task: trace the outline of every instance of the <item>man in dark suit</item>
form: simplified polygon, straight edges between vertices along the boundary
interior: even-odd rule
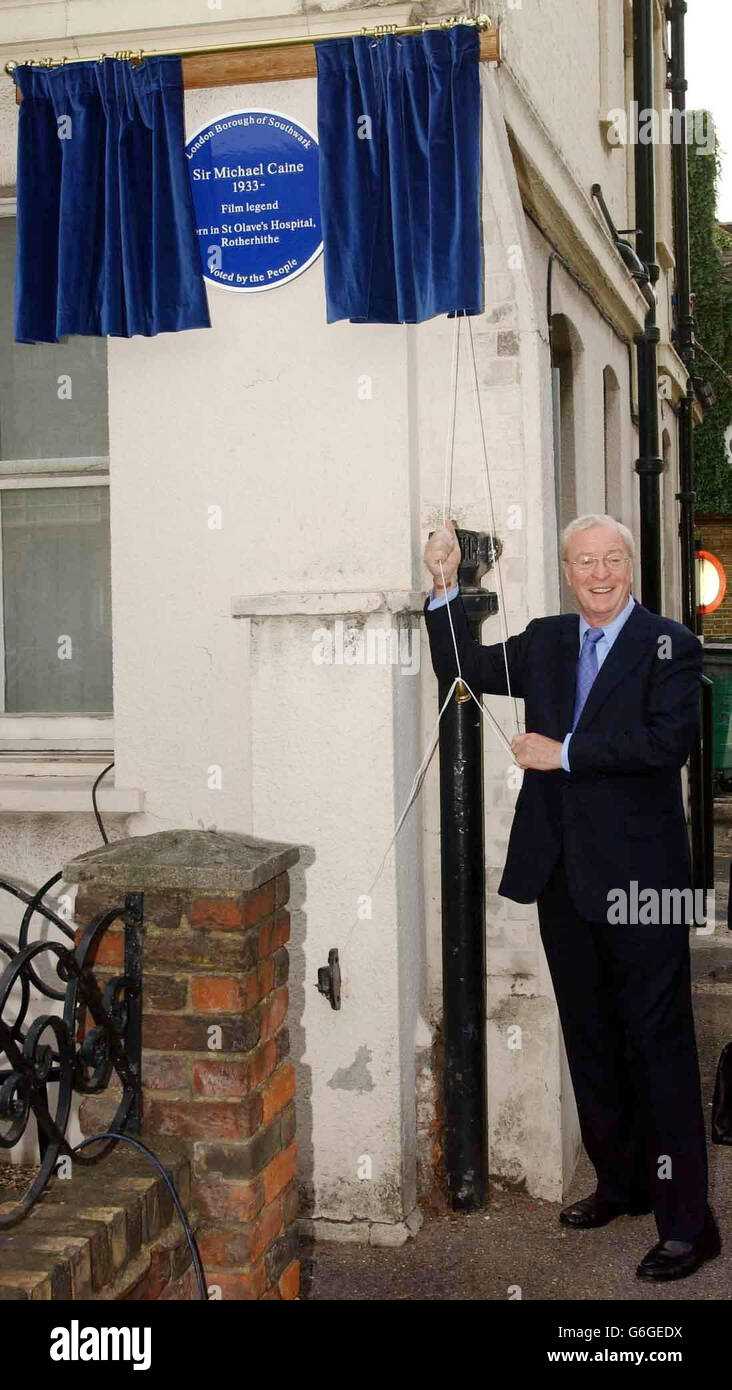
[[[540,932],[554,987],[585,1147],[598,1175],[596,1192],[561,1211],[560,1222],[573,1228],[599,1227],[623,1213],[654,1212],[660,1238],[636,1268],[639,1278],[662,1280],[684,1277],[720,1251],[719,1233],[707,1200],[707,1154],[690,985],[689,929],[697,920],[680,774],[697,730],[702,651],[698,638],[682,625],[648,611],[632,597],[633,537],[626,527],[609,516],[593,515],[572,521],[562,535],[563,569],[580,611],[535,620],[505,644],[485,646],[473,639],[456,582],[461,553],[452,521],[429,537],[424,559],[436,582],[424,607],[433,665],[437,677],[450,681],[457,675],[456,644],[463,677],[474,693],[512,694],[525,700],[525,733],[512,738],[513,758],[524,769],[499,894],[519,902],[537,902]]]

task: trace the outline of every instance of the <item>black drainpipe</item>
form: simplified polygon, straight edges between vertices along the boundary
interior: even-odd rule
[[[485,878],[483,790],[483,733],[481,712],[469,693],[457,686],[440,722],[441,877],[444,1069],[443,1088],[445,1177],[450,1205],[454,1211],[473,1211],[483,1206],[487,1193]],[[481,588],[480,580],[501,553],[501,543],[485,533],[456,529],[463,558],[457,575],[471,633],[479,641],[485,616],[498,611],[497,594]],[[451,682],[438,682],[439,708],[445,702]]]
[[[636,337],[638,372],[639,454],[635,467],[639,477],[641,589],[642,604],[657,614],[661,612],[661,535],[659,477],[663,470],[663,462],[659,455],[657,349],[660,334],[656,320],[655,298],[650,296],[644,332]],[[659,274],[656,253],[654,143],[645,144],[637,140],[635,146],[635,178],[636,226],[638,230],[637,253],[648,273],[651,287],[656,284]],[[653,16],[654,0],[633,0],[633,38],[634,96],[637,103],[640,124],[643,112],[654,108]]]
[[[687,122],[685,113],[687,84],[685,76],[685,28],[686,0],[669,0],[664,10],[671,27],[671,56],[667,86],[672,95],[673,130],[679,137],[672,140],[674,203],[674,248],[676,264],[676,347],[688,372],[687,389],[679,404],[678,418],[679,426],[679,530],[681,550],[683,621],[690,630],[701,635],[702,620],[697,610],[695,577],[694,458],[693,423],[695,354],[694,347],[694,321],[691,310]],[[710,683],[706,677],[702,693],[703,707],[702,729],[692,749],[689,768],[691,835],[695,887],[709,890],[714,884],[713,842],[713,794],[711,788],[711,696]]]
[[[689,373],[687,389],[679,408],[679,454],[680,492],[676,495],[679,502],[682,582],[683,622],[694,632],[702,631],[696,603],[694,560],[695,552],[693,410],[695,396],[694,385],[694,322],[691,312],[689,218],[685,101],[687,85],[685,77],[685,28],[686,0],[669,0],[665,12],[671,27],[671,57],[667,86],[671,93],[674,116],[674,132],[679,119],[679,138],[672,141],[677,319],[676,347]]]
[[[638,372],[638,415],[640,455],[635,464],[640,486],[641,597],[645,606],[658,613],[661,609],[659,477],[664,468],[659,453],[656,345],[660,338],[653,287],[660,274],[655,258],[655,205],[654,144],[636,142],[635,152],[636,228],[638,239],[635,250],[616,230],[598,183],[591,187],[617,248],[649,304],[644,333],[636,337]],[[702,631],[696,607],[693,473],[694,325],[690,309],[690,264],[686,119],[681,117],[680,139],[672,139],[677,307],[677,348],[689,372],[686,393],[679,406],[680,535],[682,572],[682,613],[684,623],[694,632]],[[689,793],[694,881],[696,888],[710,890],[714,883],[711,705],[711,682],[705,677],[702,684],[702,724],[689,759]],[[654,107],[653,20],[654,0],[633,0],[634,90],[640,124],[642,113]],[[684,111],[685,75],[684,18],[687,8],[686,0],[669,0],[664,11],[671,24],[672,54],[668,83],[674,111]]]

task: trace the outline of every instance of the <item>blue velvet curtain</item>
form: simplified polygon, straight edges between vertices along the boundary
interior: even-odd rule
[[[441,313],[480,313],[482,308],[482,254],[480,224],[480,136],[479,37],[476,27],[460,26],[419,35],[325,40],[316,44],[318,83],[318,131],[320,146],[320,192],[328,323],[345,318],[355,322],[419,322]]]
[[[73,63],[52,70],[20,65],[13,74],[23,99],[19,111],[17,194],[17,246],[15,270],[15,339],[20,342],[54,342],[69,334],[130,336],[210,326],[185,155],[182,71],[180,57],[149,58],[136,67],[121,59]]]

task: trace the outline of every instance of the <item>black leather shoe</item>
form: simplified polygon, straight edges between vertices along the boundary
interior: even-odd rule
[[[602,1227],[617,1217],[624,1214],[638,1215],[647,1214],[653,1210],[651,1199],[639,1197],[631,1203],[617,1203],[609,1201],[594,1193],[588,1197],[580,1200],[562,1209],[558,1218],[561,1224],[581,1229]]]
[[[721,1252],[721,1242],[716,1222],[712,1217],[703,1235],[696,1242],[684,1242],[672,1240],[661,1241],[654,1245],[637,1267],[636,1276],[642,1279],[655,1281],[672,1280],[686,1277],[694,1272],[705,1261],[715,1258]]]

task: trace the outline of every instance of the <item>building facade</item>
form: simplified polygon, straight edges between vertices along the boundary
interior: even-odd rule
[[[145,339],[74,340],[45,349],[11,343],[16,114],[14,84],[3,78],[0,107],[3,399],[0,474],[6,639],[15,628],[0,730],[0,865],[38,887],[74,855],[99,843],[90,794],[95,777],[115,759],[99,788],[99,808],[111,837],[185,826],[234,830],[302,846],[291,892],[290,1037],[296,1067],[302,1208],[319,1236],[382,1241],[406,1239],[434,1182],[438,1144],[441,1004],[439,792],[437,757],[390,850],[389,844],[438,714],[437,689],[420,612],[430,580],[421,560],[427,534],[441,523],[454,327],[446,318],[415,325],[326,324],[322,262],[268,293],[239,296],[208,284],[211,329]],[[632,112],[631,0],[570,0],[536,6],[500,0],[502,62],[481,64],[485,312],[472,322],[508,632],[570,604],[561,584],[557,529],[577,513],[608,510],[638,533],[636,336],[648,307],[617,252],[591,190],[598,183],[618,229],[635,228],[632,126],[623,136],[619,112]],[[489,1148],[492,1178],[546,1199],[561,1200],[580,1154],[578,1122],[535,912],[496,895],[517,792],[504,751],[485,734]],[[143,2],[0,3],[1,60],[178,48],[430,18],[445,12],[434,3],[353,5],[327,0],[305,15],[299,0],[161,0],[151,21]],[[674,275],[670,144],[656,143],[659,369],[664,612],[680,618],[676,404],[687,376],[671,342]],[[274,110],[316,130],[316,80],[311,77],[186,90],[187,133],[226,111]],[[491,531],[472,382],[465,354],[457,384],[451,514],[462,527]],[[39,639],[56,644],[33,587],[54,579],[100,639],[83,650],[77,684],[34,655]],[[344,997],[336,1013],[314,986],[333,946],[340,950]],[[666,108],[664,6],[656,4],[657,115]],[[506,700],[486,700],[508,734],[514,732]],[[2,933],[17,931],[17,914],[3,901]],[[500,640],[500,618],[488,618],[482,641]],[[62,527],[68,543],[48,548]]]

